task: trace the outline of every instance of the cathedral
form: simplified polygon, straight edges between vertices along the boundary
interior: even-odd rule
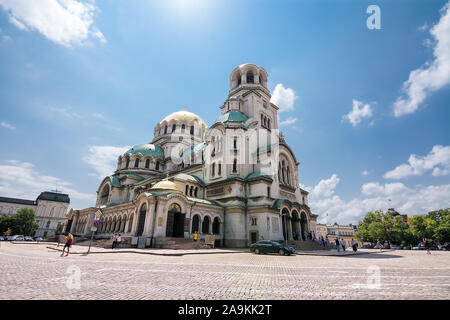
[[[109,238],[115,233],[121,233],[124,244],[141,247],[155,247],[164,239],[189,241],[197,231],[201,238],[212,235],[216,246],[229,247],[246,247],[259,240],[303,240],[308,232],[315,231],[317,215],[313,214],[308,205],[308,192],[299,187],[298,172],[298,160],[278,129],[278,107],[270,102],[271,94],[267,87],[268,75],[264,68],[248,63],[235,67],[230,76],[230,89],[224,103],[220,108],[221,114],[210,127],[197,115],[186,110],[174,112],[155,125],[153,141],[137,145],[118,157],[117,168],[113,174],[104,178],[98,187],[95,207],[83,209],[70,209],[64,230],[78,236],[91,236],[96,213],[99,209],[102,213],[94,234],[96,239]]]

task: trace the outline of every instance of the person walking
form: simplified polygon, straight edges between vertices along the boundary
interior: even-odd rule
[[[71,233],[69,233],[65,238],[66,243],[65,243],[61,256],[64,256],[65,249],[67,248],[67,252],[66,256],[68,256],[69,252],[69,250],[73,242],[73,237]]]
[[[380,240],[377,240],[377,243],[375,247],[380,249],[380,252],[382,252],[383,245],[381,244]]]
[[[357,252],[357,244],[356,242],[352,237],[351,244],[354,252]]]
[[[63,233],[61,233],[60,235],[59,233],[58,239],[58,243],[57,247],[61,246],[60,245],[60,242],[61,244],[64,240],[64,238],[65,238]]]
[[[340,252],[340,243],[338,238],[336,236],[335,243],[337,248],[337,252]]]
[[[341,237],[341,245],[343,249],[344,253],[346,250],[346,242],[343,237],[342,239]]]
[[[426,248],[428,256],[430,253],[431,255],[430,249],[430,245],[427,239],[425,238],[423,239],[424,247]]]
[[[118,234],[117,240],[116,243],[116,248],[120,249],[118,248],[120,248],[121,238],[121,234]]]
[[[117,234],[114,234],[113,239],[112,245],[112,249],[115,249],[116,248],[117,240]]]
[[[325,247],[328,251],[330,243],[329,242],[328,235],[325,240]]]

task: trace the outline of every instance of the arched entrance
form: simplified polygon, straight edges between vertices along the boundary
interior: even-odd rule
[[[306,215],[304,212],[301,212],[300,221],[301,235],[303,240],[306,240],[306,235],[304,234],[308,232],[307,220]]]
[[[282,227],[283,237],[286,242],[288,239],[288,235],[287,220],[289,215],[289,211],[287,209],[283,209],[282,212]]]
[[[300,239],[299,222],[300,218],[299,220],[298,212],[297,211],[293,211],[292,214],[292,231],[294,239],[294,240],[298,240]]]
[[[193,219],[192,220],[192,227],[191,232],[192,234],[199,231],[199,228],[200,220],[198,215],[194,215]]]
[[[210,233],[210,220],[209,216],[205,216],[203,220],[202,227],[202,233],[205,234]]]
[[[137,227],[136,236],[142,236],[144,230],[146,214],[147,208],[145,203],[141,208],[139,212],[138,223]]]
[[[166,229],[166,237],[184,237],[184,228],[185,214],[181,212],[181,207],[177,204],[174,203],[169,206],[168,211]]]

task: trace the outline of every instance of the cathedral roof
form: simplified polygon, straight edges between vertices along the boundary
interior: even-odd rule
[[[132,148],[125,153],[125,154],[129,154],[133,155],[134,154],[139,153],[143,156],[149,154],[156,158],[160,157],[164,158],[164,152],[162,148],[156,145],[152,144],[140,144],[142,145],[137,145]]]
[[[219,122],[223,123],[230,122],[240,122],[245,123],[249,118],[244,114],[240,112],[236,111],[230,111],[220,116],[215,122],[215,123]]]
[[[152,191],[159,190],[168,190],[177,191],[181,192],[176,184],[168,179],[168,177],[165,178],[165,179],[158,182],[153,185],[151,189]]]
[[[195,114],[191,112],[183,110],[184,111],[178,111],[171,114],[165,117],[159,124],[163,124],[165,122],[169,123],[170,121],[174,120],[178,122],[192,123],[193,122],[198,121],[202,126],[207,127],[206,123],[204,122],[202,118]]]

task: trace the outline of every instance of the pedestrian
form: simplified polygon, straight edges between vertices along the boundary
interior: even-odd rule
[[[323,244],[322,240],[320,237],[318,240],[319,245],[322,246]]]
[[[423,239],[424,247],[426,248],[428,256],[430,253],[431,255],[430,249],[430,245],[427,239],[425,238]]]
[[[117,240],[117,234],[114,234],[113,239],[112,245],[112,249],[116,248]]]
[[[57,247],[59,247],[60,243],[64,241],[64,234],[60,233],[62,234],[59,234],[58,239],[58,243]]]
[[[329,241],[328,237],[326,237],[325,242],[325,247],[328,251],[329,247]]]
[[[121,234],[118,234],[117,240],[116,243],[116,248],[120,248],[121,238]]]
[[[351,242],[354,253],[355,252],[357,251],[357,245],[356,241],[352,238]]]
[[[379,248],[381,253],[382,251],[383,246],[380,241],[381,240],[377,240],[377,244],[376,244],[375,248]]]
[[[73,242],[73,237],[71,233],[69,233],[65,238],[65,240],[66,242],[62,252],[61,256],[64,256],[65,249],[67,248],[67,252],[66,256],[68,256],[69,252],[69,250]]]
[[[346,250],[346,242],[343,237],[342,239],[341,237],[341,245],[343,249],[344,253]]]
[[[340,243],[338,238],[336,236],[335,243],[337,248],[337,252],[340,252]]]

